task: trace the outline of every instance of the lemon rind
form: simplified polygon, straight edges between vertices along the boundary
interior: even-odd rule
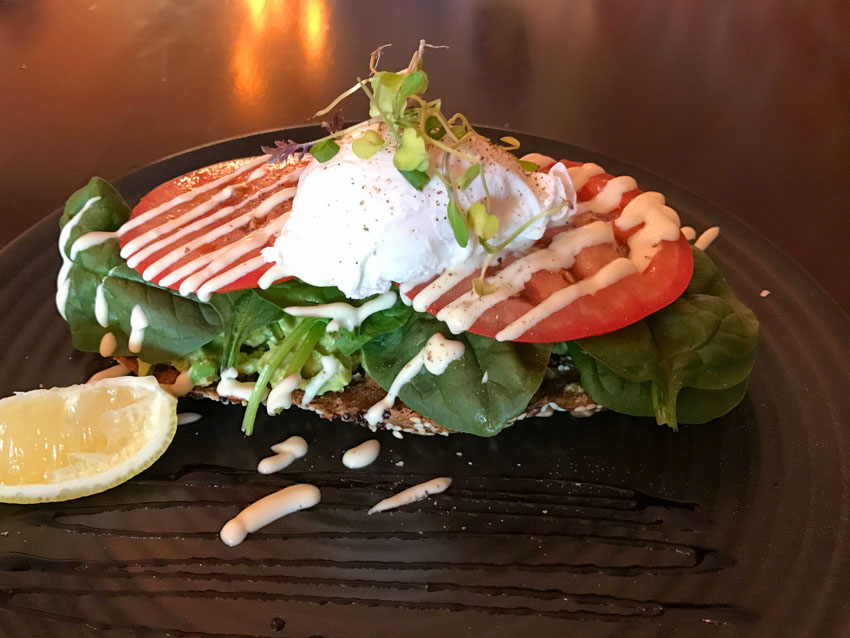
[[[150,409],[154,422],[159,421],[163,424],[153,429],[142,447],[136,454],[123,462],[103,472],[96,474],[55,483],[12,485],[0,485],[0,503],[28,504],[65,501],[103,492],[125,482],[150,467],[165,451],[173,439],[177,429],[176,399],[161,388],[153,377],[120,377],[97,382],[102,385],[117,386],[131,386],[139,390],[140,398],[152,398]],[[86,386],[73,386],[57,390],[72,393],[74,389]],[[32,394],[42,393],[50,390],[34,390]],[[16,393],[15,398],[20,396],[27,393]]]

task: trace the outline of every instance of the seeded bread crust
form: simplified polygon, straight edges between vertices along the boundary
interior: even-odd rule
[[[428,419],[398,400],[393,407],[384,412],[384,420],[376,425],[367,424],[365,414],[370,407],[386,396],[386,392],[373,380],[365,375],[355,373],[350,384],[340,391],[328,392],[316,397],[307,406],[301,406],[302,390],[296,390],[292,392],[293,405],[314,412],[324,419],[355,423],[375,431],[380,429],[419,435],[447,435],[455,433]],[[568,366],[561,364],[553,357],[542,384],[523,413],[517,416],[511,423],[531,417],[548,417],[557,412],[568,412],[575,417],[587,417],[603,409],[586,395],[578,382],[578,374]],[[188,396],[200,399],[204,398],[231,404],[245,404],[241,399],[220,395],[212,385],[203,387],[197,386],[188,392]],[[173,384],[178,376],[178,371],[170,366],[157,365],[152,372],[161,384]],[[135,372],[139,369],[135,357],[117,357],[116,361]]]

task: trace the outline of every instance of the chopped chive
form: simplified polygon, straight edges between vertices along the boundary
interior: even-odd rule
[[[312,146],[310,152],[318,161],[323,163],[334,157],[341,148],[332,140],[328,139]]]
[[[533,162],[528,161],[524,160],[518,160],[519,164],[525,171],[530,172],[535,172],[539,170],[539,165]]]
[[[273,348],[268,361],[260,373],[249,400],[243,417],[242,430],[246,435],[251,435],[259,406],[272,375],[292,349],[303,339],[307,343],[307,338],[317,324],[324,331],[326,321],[315,319],[304,319],[287,337]],[[316,340],[321,337],[321,332]]]

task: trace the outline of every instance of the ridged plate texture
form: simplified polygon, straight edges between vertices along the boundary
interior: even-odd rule
[[[169,452],[144,474],[104,494],[62,504],[0,507],[0,636],[274,636],[300,638],[477,636],[515,638],[559,636],[850,636],[850,525],[850,320],[807,273],[751,228],[658,177],[578,148],[519,135],[525,149],[602,164],[612,174],[633,174],[642,188],[660,190],[685,221],[699,229],[720,224],[723,234],[709,249],[742,299],[755,310],[761,323],[760,350],[747,398],[735,411],[713,423],[672,432],[649,421],[604,413],[580,421],[563,415],[526,422],[492,439],[378,435],[384,448],[375,465],[348,471],[339,462],[343,451],[372,435],[352,424],[323,422],[301,410],[259,420],[254,437],[240,435],[241,408],[184,400],[181,410],[203,413],[203,420],[181,427]],[[0,393],[79,382],[104,365],[97,356],[75,352],[53,301],[58,264],[56,212],[0,252],[0,335]],[[216,538],[221,525],[245,505],[278,488],[302,480],[322,488],[322,504],[268,526],[234,549]],[[118,185],[131,203],[160,182],[208,163],[257,153],[260,144],[284,137],[310,139],[310,128],[233,139],[164,160],[121,179]],[[404,487],[442,474],[455,478],[449,492],[391,513],[367,516],[368,506]],[[254,469],[270,446],[296,433],[310,442],[309,454],[278,475],[260,476]]]

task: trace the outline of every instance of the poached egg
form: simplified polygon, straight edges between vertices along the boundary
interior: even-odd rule
[[[365,160],[353,154],[350,138],[341,141],[339,152],[327,162],[312,161],[301,175],[288,221],[273,245],[262,252],[266,261],[277,263],[278,271],[298,278],[314,286],[337,286],[348,298],[357,299],[388,291],[393,282],[404,283],[426,281],[470,259],[483,259],[485,253],[471,232],[466,248],[457,244],[447,217],[448,189],[440,178],[435,177],[419,192],[393,166],[394,145],[388,145]],[[532,222],[509,246],[510,251],[526,248],[542,236],[548,227],[563,224],[575,210],[575,192],[567,170],[559,163],[548,173],[526,173],[513,155],[472,133],[470,141],[460,147],[462,153],[480,158],[491,202],[490,212],[499,219],[499,231],[491,242],[497,245],[535,215],[557,206],[560,210]],[[431,152],[431,166],[444,167],[458,179],[471,163],[433,148]],[[465,189],[456,192],[462,209],[485,199],[487,193],[479,176]]]

